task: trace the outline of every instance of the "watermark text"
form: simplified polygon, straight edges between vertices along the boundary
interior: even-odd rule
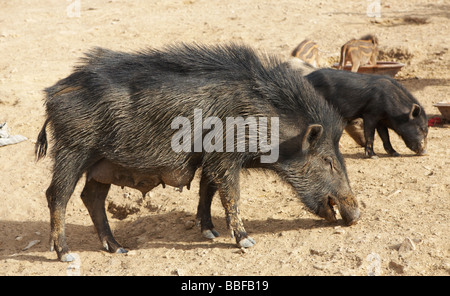
[[[171,148],[177,153],[182,152],[238,152],[263,153],[260,157],[262,163],[273,163],[278,160],[279,152],[279,117],[270,117],[270,144],[268,135],[269,131],[269,119],[265,117],[226,117],[224,124],[220,118],[213,116],[208,117],[203,120],[202,109],[194,109],[193,126],[187,117],[180,116],[175,118],[171,124],[171,129],[177,129],[171,140]]]

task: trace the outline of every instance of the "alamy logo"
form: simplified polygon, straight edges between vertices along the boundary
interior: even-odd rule
[[[203,120],[203,113],[201,109],[194,109],[194,113],[193,132],[190,120],[186,117],[179,116],[174,119],[171,124],[171,129],[178,129],[171,139],[171,146],[173,150],[178,153],[182,151],[187,152],[255,152],[267,153],[260,156],[261,163],[273,163],[278,160],[279,152],[279,117],[270,117],[270,145],[268,137],[268,118],[264,117],[227,117],[224,124],[220,118],[213,116],[208,117]],[[204,130],[209,130],[205,135]],[[225,140],[224,137],[224,127],[225,129]]]
[[[366,257],[366,261],[371,264],[369,264],[366,269],[368,277],[369,276],[379,276],[381,273],[381,260],[380,256],[376,253],[372,252]]]
[[[66,7],[66,13],[69,18],[77,17],[77,18],[81,17],[81,0],[68,0],[66,1],[71,3]]]
[[[368,17],[381,17],[381,0],[367,0],[367,6],[366,13]]]
[[[75,253],[70,253],[71,257],[73,257],[73,261],[67,266],[66,271],[67,276],[80,276],[81,274],[81,259],[79,255]]]

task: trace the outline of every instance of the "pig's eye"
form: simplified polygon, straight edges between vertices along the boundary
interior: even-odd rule
[[[333,161],[331,157],[328,156],[323,158],[326,163],[330,166],[330,169],[333,169]]]

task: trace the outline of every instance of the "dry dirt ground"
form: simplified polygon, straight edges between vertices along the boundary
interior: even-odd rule
[[[362,217],[358,224],[350,227],[328,223],[309,213],[291,191],[276,175],[251,172],[241,178],[242,196],[241,213],[248,233],[258,242],[253,248],[243,251],[236,247],[226,228],[223,209],[217,196],[213,203],[213,219],[221,236],[214,241],[203,240],[197,227],[191,227],[196,213],[198,185],[194,180],[191,190],[180,193],[170,188],[157,188],[143,200],[139,192],[114,186],[107,200],[109,219],[117,239],[131,251],[126,255],[112,254],[103,251],[87,211],[79,197],[83,180],[79,183],[68,205],[66,230],[68,243],[77,260],[73,264],[57,262],[56,253],[48,251],[49,216],[45,195],[51,176],[51,160],[47,158],[37,163],[34,158],[34,142],[45,119],[42,90],[69,74],[80,56],[93,46],[129,51],[180,41],[213,44],[233,40],[247,43],[260,50],[277,54],[287,59],[292,49],[305,38],[316,40],[319,45],[322,66],[326,67],[338,60],[340,46],[351,38],[373,33],[379,37],[382,59],[402,61],[406,65],[397,77],[424,106],[429,117],[440,116],[435,103],[449,100],[450,80],[449,26],[450,6],[449,1],[381,1],[380,18],[368,17],[366,0],[342,1],[232,0],[226,1],[192,0],[126,1],[0,0],[0,122],[7,122],[12,133],[26,136],[28,141],[0,148],[0,275],[355,275],[450,275],[450,125],[444,124],[429,128],[428,155],[420,157],[414,155],[395,134],[391,133],[393,145],[403,156],[397,158],[387,157],[378,138],[374,141],[379,160],[365,159],[362,150],[345,133],[341,141],[351,184],[361,206]]]

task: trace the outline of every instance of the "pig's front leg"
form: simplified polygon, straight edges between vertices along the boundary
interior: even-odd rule
[[[256,242],[250,237],[247,234],[242,221],[239,215],[240,214],[239,207],[240,192],[239,185],[239,171],[232,173],[227,175],[223,177],[219,185],[219,192],[222,204],[225,210],[227,225],[231,232],[231,236],[234,236],[237,244],[240,247],[248,248],[253,246]]]

